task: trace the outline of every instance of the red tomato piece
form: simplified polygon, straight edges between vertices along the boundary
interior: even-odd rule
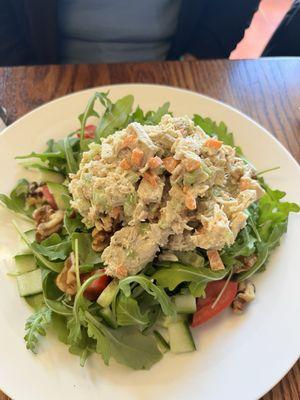
[[[84,296],[89,300],[92,301],[96,301],[99,296],[103,290],[104,290],[111,280],[111,277],[110,277],[106,275],[102,275],[91,283],[84,292]],[[81,276],[81,278],[82,282],[83,282],[90,277],[93,273],[88,273],[90,274],[85,274]]]
[[[208,283],[206,289],[206,298],[197,298],[197,310],[194,314],[191,326],[195,327],[204,323],[216,315],[220,313],[231,304],[234,299],[236,295],[238,286],[237,282],[230,281],[227,286],[222,295],[217,303],[213,309],[212,306],[215,301],[222,290],[227,281],[221,280]]]
[[[92,124],[85,126],[84,134],[84,138],[87,139],[93,139],[95,138],[95,134],[96,126]],[[80,138],[80,133],[77,133],[77,137]]]
[[[53,209],[57,209],[58,208],[53,195],[52,194],[49,190],[48,186],[47,185],[43,185],[42,188],[42,192],[43,198]]]

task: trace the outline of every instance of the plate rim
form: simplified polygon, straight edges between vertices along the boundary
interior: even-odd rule
[[[266,135],[277,144],[294,165],[300,174],[300,166],[295,158],[284,145],[280,142],[278,138],[272,134],[269,130],[256,121],[251,117],[237,108],[220,100],[194,90],[184,88],[171,85],[152,83],[114,83],[116,84],[99,85],[86,88],[63,95],[46,102],[31,110],[17,119],[0,132],[0,137],[8,135],[13,128],[17,125],[22,124],[23,120],[36,114],[53,103],[63,101],[71,97],[80,95],[89,92],[101,90],[110,90],[110,88],[125,87],[136,87],[144,88],[142,87],[163,88],[173,91],[181,92],[198,96],[208,100],[213,103],[217,103],[223,107],[239,115],[250,122],[261,130]],[[275,382],[258,395],[258,399],[266,394],[280,382],[293,367],[299,358],[300,356],[300,348],[298,353],[293,360],[291,365],[289,365]],[[12,399],[12,394],[10,394],[10,390],[6,390],[5,386],[1,385],[0,389]]]

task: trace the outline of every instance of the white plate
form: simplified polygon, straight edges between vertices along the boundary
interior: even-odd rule
[[[99,356],[89,359],[85,368],[80,368],[77,358],[69,354],[67,348],[50,335],[43,342],[38,357],[25,350],[23,339],[24,321],[31,311],[18,295],[15,280],[7,276],[1,267],[0,287],[0,386],[9,395],[17,400],[90,399],[162,399],[252,400],[262,396],[282,378],[299,356],[300,344],[300,296],[299,285],[300,279],[299,256],[300,219],[298,215],[292,215],[289,224],[289,230],[280,247],[272,255],[266,272],[258,275],[255,279],[257,287],[257,298],[244,315],[236,316],[229,311],[194,331],[197,352],[178,356],[168,354],[149,371],[136,372],[112,362],[110,367],[105,367]],[[199,113],[219,121],[223,120],[234,133],[236,141],[259,170],[279,165],[281,170],[268,174],[267,179],[270,184],[287,192],[289,201],[300,201],[300,170],[296,162],[282,146],[262,127],[238,111],[224,104],[192,92],[163,86],[145,85],[118,85],[109,87],[101,87],[102,91],[110,90],[113,100],[130,93],[135,96],[135,104],[140,104],[145,110],[155,108],[166,101],[171,101],[171,108],[176,115]],[[27,153],[33,150],[42,150],[47,139],[62,137],[78,127],[77,117],[83,110],[88,99],[95,89],[91,89],[61,98],[35,110],[13,124],[0,137],[0,193],[8,192],[23,173],[14,160],[15,155]],[[12,216],[1,208],[0,215],[0,259],[12,253],[16,250],[17,237],[10,223]]]

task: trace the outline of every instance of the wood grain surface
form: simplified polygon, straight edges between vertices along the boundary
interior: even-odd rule
[[[152,83],[170,85],[197,91],[223,101],[241,110],[257,121],[275,135],[300,163],[300,59],[264,59],[249,61],[232,61],[224,60],[202,61],[167,62],[132,64],[72,65],[5,68],[0,68],[0,106],[4,106],[7,110],[9,122],[12,122],[34,108],[48,101],[66,94],[83,89],[100,85],[123,83]],[[286,376],[269,393],[264,396],[262,400],[300,400],[300,360]],[[0,392],[0,400],[10,400],[7,396]]]

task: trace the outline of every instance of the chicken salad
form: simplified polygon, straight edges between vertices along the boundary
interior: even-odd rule
[[[0,202],[10,210],[32,222],[32,229],[25,231],[14,221],[15,226],[28,250],[14,255],[14,268],[10,275],[16,276],[19,293],[35,311],[25,324],[27,348],[36,353],[40,338],[45,335],[48,327],[52,326],[59,339],[68,346],[70,352],[79,356],[82,366],[91,353],[99,353],[106,365],[111,358],[134,369],[148,369],[168,351],[177,354],[196,350],[190,327],[195,328],[231,306],[234,312],[241,313],[249,302],[255,300],[255,287],[249,277],[264,269],[271,251],[277,246],[286,230],[290,212],[299,212],[299,206],[282,200],[286,193],[271,189],[234,143],[233,136],[225,125],[200,116],[173,116],[167,102],[156,111],[143,112],[139,106],[133,111],[133,97],[128,95],[113,103],[106,93],[96,92],[79,118],[80,128],[59,141],[49,140],[45,151],[16,157],[27,169],[38,170],[43,179],[32,182],[21,179],[9,195],[0,194]],[[99,106],[105,110],[99,113]]]

